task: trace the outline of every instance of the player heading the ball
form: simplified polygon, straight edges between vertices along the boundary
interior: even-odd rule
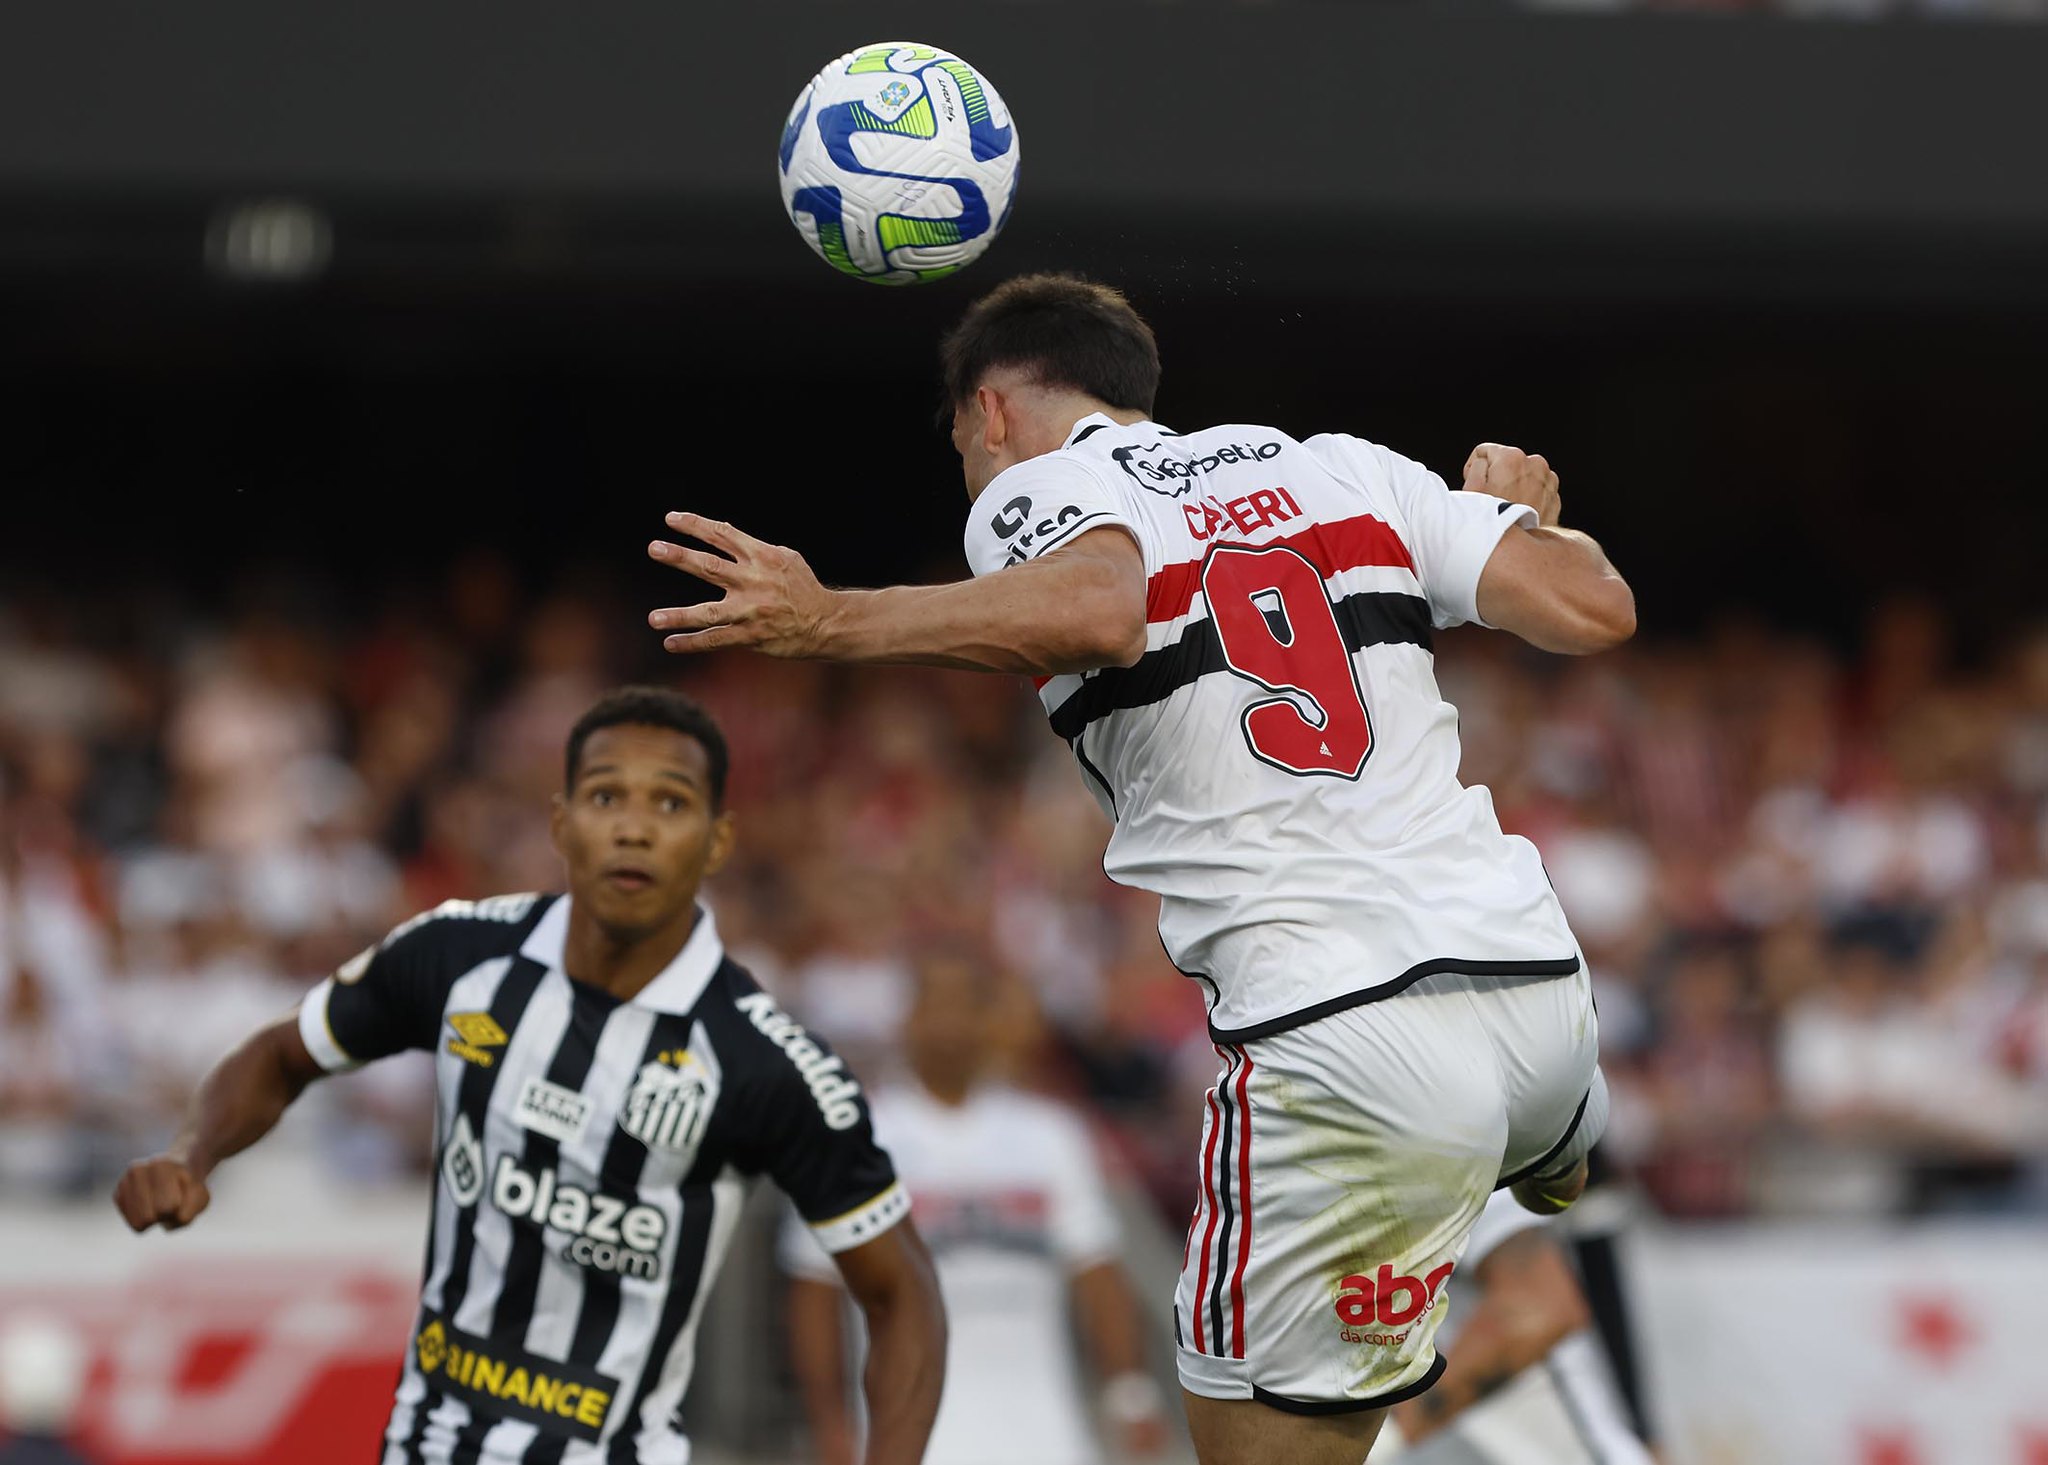
[[[826,590],[798,554],[693,514],[670,515],[670,527],[710,548],[655,542],[652,557],[710,583],[722,598],[650,615],[676,653],[744,646],[783,656],[1025,672],[1114,828],[1104,862],[1110,877],[1161,896],[1160,936],[1176,965],[1202,986],[1223,1068],[1205,1103],[1200,1200],[1175,1301],[1175,1344],[1191,1429],[1205,1465],[1357,1465],[1390,1406],[1430,1388],[1445,1367],[1432,1344],[1469,1233],[1497,1187],[1549,1209],[1570,1203],[1607,1114],[1588,973],[1532,844],[1502,832],[1486,789],[1461,785],[1457,715],[1435,683],[1432,634],[1460,622],[1500,628],[1555,653],[1596,653],[1634,633],[1634,596],[1591,538],[1560,526],[1559,478],[1541,457],[1489,442],[1471,452],[1458,492],[1420,465],[1368,440],[1234,423],[1182,434],[1152,418],[1160,364],[1152,332],[1119,292],[1069,275],[1012,279],[974,304],[941,348],[946,391],[969,497],[966,583],[869,591]],[[1363,1281],[1373,1286],[1373,1323],[1363,1326]]]

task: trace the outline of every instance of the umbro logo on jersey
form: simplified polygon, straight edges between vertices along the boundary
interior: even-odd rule
[[[1222,465],[1262,461],[1277,456],[1284,445],[1275,442],[1256,444],[1226,444],[1203,456],[1192,458],[1173,456],[1158,442],[1145,447],[1127,446],[1113,449],[1110,456],[1132,480],[1149,491],[1171,498],[1182,497],[1191,491],[1197,474],[1212,471]]]
[[[451,1013],[445,1019],[457,1036],[447,1044],[447,1052],[478,1066],[488,1068],[495,1062],[496,1055],[488,1050],[503,1047],[508,1040],[508,1034],[486,1011]]]
[[[591,1108],[590,1101],[579,1093],[535,1076],[527,1080],[516,1103],[515,1116],[521,1126],[564,1144],[580,1138],[587,1124]]]
[[[773,1043],[782,1050],[803,1077],[827,1126],[837,1132],[851,1128],[860,1120],[859,1084],[843,1073],[843,1061],[823,1049],[794,1019],[783,1013],[766,992],[756,992],[739,999],[734,1005]]]

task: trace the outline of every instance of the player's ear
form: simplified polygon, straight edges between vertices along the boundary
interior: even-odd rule
[[[981,433],[984,448],[991,454],[998,452],[1006,442],[1010,427],[1006,413],[1006,404],[1002,394],[987,386],[982,386],[976,389],[976,402],[982,413]]]
[[[707,877],[718,873],[729,860],[735,846],[736,828],[734,818],[730,811],[722,811],[714,820],[711,832],[711,839],[704,872]]]
[[[568,811],[567,799],[564,793],[558,791],[551,796],[550,805],[550,840],[557,853],[566,861],[567,857],[564,847],[564,834]]]

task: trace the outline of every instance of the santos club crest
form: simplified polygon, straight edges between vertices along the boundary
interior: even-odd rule
[[[720,1089],[720,1068],[700,1025],[693,1031],[690,1049],[665,1051],[642,1067],[621,1108],[618,1123],[624,1131],[654,1150],[687,1158],[697,1153]]]

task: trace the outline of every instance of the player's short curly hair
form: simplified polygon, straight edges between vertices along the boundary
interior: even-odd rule
[[[1160,378],[1160,360],[1153,331],[1120,291],[1072,273],[1040,273],[1011,278],[976,301],[940,346],[945,414],[971,398],[991,369],[1016,366],[1032,370],[1041,384],[1081,391],[1114,408],[1151,414]]]
[[[585,743],[597,731],[614,726],[646,726],[674,730],[698,742],[705,752],[713,809],[723,807],[729,764],[729,753],[725,737],[710,713],[687,695],[668,689],[643,685],[618,688],[604,695],[579,718],[568,736],[565,759],[565,785],[573,790]]]

